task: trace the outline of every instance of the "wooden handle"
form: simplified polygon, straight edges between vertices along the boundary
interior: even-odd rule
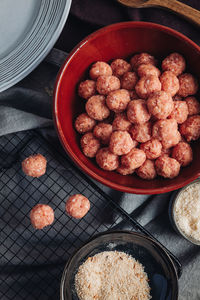
[[[152,6],[163,7],[167,9],[171,10],[180,15],[181,15],[190,21],[194,22],[196,25],[200,25],[200,11],[197,10],[187,5],[175,0],[152,0],[148,1],[148,4],[151,4]]]

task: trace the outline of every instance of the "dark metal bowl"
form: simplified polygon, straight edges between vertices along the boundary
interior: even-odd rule
[[[164,249],[156,242],[154,240],[139,233],[124,231],[108,231],[108,232],[100,234],[91,239],[85,244],[70,258],[65,267],[61,281],[60,296],[60,300],[77,300],[78,298],[75,289],[75,284],[74,282],[75,276],[80,265],[89,257],[93,256],[98,253],[104,251],[112,251],[110,250],[122,251],[132,256],[142,264],[148,276],[151,290],[151,295],[153,300],[174,300],[178,299],[178,278],[176,269],[171,259]]]

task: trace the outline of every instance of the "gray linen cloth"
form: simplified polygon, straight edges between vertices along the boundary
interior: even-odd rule
[[[37,128],[41,128],[41,133],[52,142],[52,140],[57,140],[56,132],[53,127],[51,108],[52,102],[52,93],[56,75],[59,69],[59,67],[66,57],[66,53],[59,50],[53,49],[47,58],[36,70],[20,83],[6,91],[0,94],[0,135],[4,135],[9,133],[14,132]],[[187,241],[175,233],[169,221],[168,214],[168,204],[171,193],[156,195],[146,195],[126,194],[112,190],[98,183],[97,184],[117,202],[130,214],[144,226],[162,243],[174,254],[179,258],[183,265],[183,275],[179,281],[180,285],[180,300],[196,300],[200,299],[200,292],[199,288],[200,278],[200,248],[191,244]]]

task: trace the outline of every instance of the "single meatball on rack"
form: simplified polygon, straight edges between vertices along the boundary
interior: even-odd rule
[[[36,178],[40,177],[46,173],[47,160],[46,159],[43,155],[38,153],[39,154],[35,154],[28,157],[22,161],[22,169],[25,174],[32,177],[36,177]]]
[[[96,121],[90,117],[85,113],[83,113],[77,117],[75,121],[75,126],[76,130],[80,133],[85,133],[91,131],[94,127],[96,123]]]
[[[108,76],[112,75],[112,70],[109,64],[108,64],[104,62],[97,62],[93,64],[90,70],[89,75],[90,73],[90,78],[94,80],[95,80],[100,76]]]
[[[84,217],[88,212],[90,208],[90,201],[84,196],[80,194],[76,194],[69,197],[66,202],[65,208],[68,215],[76,219],[80,219]]]
[[[151,94],[151,93],[160,91],[161,89],[161,83],[159,79],[156,75],[147,75],[149,76],[142,77],[137,83],[135,87],[136,92],[139,97],[143,99],[147,99]]]
[[[110,111],[106,105],[106,100],[104,96],[102,95],[95,95],[88,99],[88,100],[85,107],[87,113],[90,117],[91,118],[96,120],[101,121],[105,119],[110,115]]]
[[[147,180],[151,180],[155,178],[157,175],[155,167],[155,165],[154,161],[147,159],[136,171],[137,175],[143,179]]]
[[[30,213],[30,218],[32,226],[36,229],[42,229],[47,226],[51,225],[54,221],[54,212],[52,208],[48,205],[42,204],[37,204],[37,205],[33,207]]]

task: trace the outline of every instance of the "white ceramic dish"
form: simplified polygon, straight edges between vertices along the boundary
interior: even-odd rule
[[[71,0],[2,0],[0,2],[0,68],[0,92],[14,85],[30,73],[44,58],[52,48],[59,36],[63,28],[67,18],[71,4]]]

